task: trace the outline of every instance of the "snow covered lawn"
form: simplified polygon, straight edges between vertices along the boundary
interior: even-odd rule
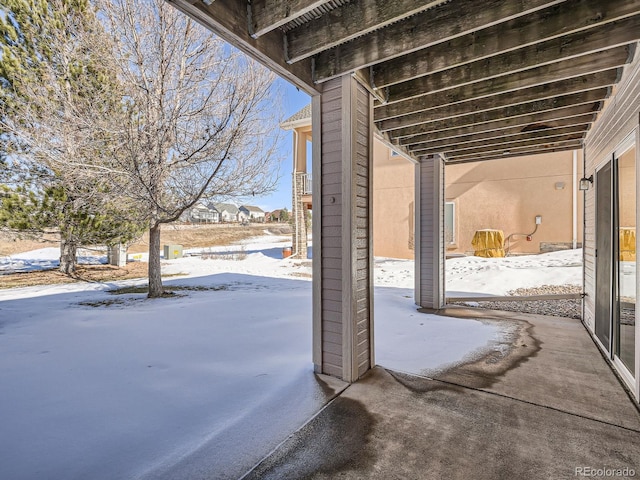
[[[216,478],[238,478],[321,408],[327,399],[327,389],[311,373],[311,263],[279,258],[287,239],[270,237],[235,247],[209,249],[206,255],[163,262],[165,274],[185,274],[165,281],[175,289],[176,297],[150,300],[137,293],[111,294],[108,290],[136,284],[132,280],[111,284],[68,284],[0,291],[0,479],[78,479],[189,478],[203,472],[215,473]],[[475,321],[420,314],[413,303],[413,262],[383,259],[376,262],[376,360],[385,367],[417,373],[445,367],[498,347],[507,330]],[[448,287],[461,292],[500,293],[524,284],[581,279],[581,269],[572,264],[579,254],[556,255],[489,261],[494,259],[461,259],[448,263]],[[2,270],[10,263],[26,270],[55,264],[56,249],[17,255],[0,263]],[[547,278],[539,266],[550,264],[556,273]]]

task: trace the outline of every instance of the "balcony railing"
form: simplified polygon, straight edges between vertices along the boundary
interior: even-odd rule
[[[310,174],[301,174],[302,186],[302,194],[307,195],[313,194],[312,193],[312,178]]]

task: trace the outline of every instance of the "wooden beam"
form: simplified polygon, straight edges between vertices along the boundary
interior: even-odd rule
[[[550,145],[555,145],[572,141],[580,141],[584,138],[585,132],[574,132],[574,133],[550,137],[531,138],[531,139],[514,142],[506,142],[501,144],[489,145],[471,148],[456,150],[449,150],[436,153],[444,153],[447,158],[453,158],[471,155],[484,155],[494,153],[502,154],[505,152],[517,151],[525,147],[538,147]]]
[[[387,103],[376,108],[376,120],[381,120],[440,106],[449,103],[455,103],[471,99],[478,99],[504,92],[508,92],[564,80],[599,72],[598,77],[607,76],[614,84],[618,81],[616,69],[629,61],[631,46],[623,46],[608,50],[594,53],[530,69],[512,74],[451,88],[445,85],[457,85],[455,79],[448,83],[450,76],[445,72],[440,72],[433,75],[390,87],[388,91]]]
[[[585,134],[591,125],[587,123],[573,126],[557,128],[546,128],[522,133],[522,128],[516,129],[519,133],[511,135],[504,135],[499,132],[492,137],[485,139],[478,139],[468,142],[460,142],[453,138],[435,145],[423,144],[412,145],[408,150],[411,154],[419,155],[458,152],[499,145],[511,145],[518,142],[529,140],[537,140],[564,136],[578,133]]]
[[[290,22],[302,16],[327,3],[330,0],[253,0],[248,4],[250,19],[249,23],[252,37],[257,38]]]
[[[522,149],[512,150],[507,153],[494,153],[479,155],[473,155],[457,157],[446,158],[446,164],[454,164],[469,163],[507,158],[513,158],[523,156],[529,156],[539,154],[581,149],[583,145],[581,141],[570,141],[559,144],[552,145],[545,147],[540,146],[528,147],[523,147]]]
[[[382,92],[373,88],[370,75],[370,69],[363,69],[357,71],[353,73],[354,78],[355,78],[372,94],[376,101],[382,102],[386,101],[386,98],[382,97]]]
[[[592,74],[541,85],[525,89],[507,92],[479,99],[473,98],[467,101],[441,106],[400,116],[377,122],[380,131],[386,131],[409,126],[486,111],[504,108],[513,105],[517,105],[542,100],[604,87],[613,86],[618,78],[618,71],[614,69],[610,75],[609,71]]]
[[[474,0],[457,0],[455,10],[448,4],[438,8],[432,8],[442,3],[446,0],[427,1],[421,0],[353,0],[339,8],[326,13],[316,20],[308,22],[287,32],[286,36],[287,50],[290,62],[295,62],[384,27],[409,17],[426,12],[420,18],[430,21],[429,25],[438,23],[436,18],[440,18],[442,22],[452,22],[455,12],[468,12],[472,10]],[[497,4],[507,3],[503,0],[486,0],[488,4]],[[534,0],[536,4],[549,4],[552,0]]]
[[[464,127],[402,138],[399,142],[400,146],[410,147],[414,145],[422,145],[426,147],[440,147],[455,143],[460,143],[490,140],[497,137],[521,134],[524,128],[547,126],[555,128],[594,123],[597,114],[592,111],[592,105],[581,105],[581,106],[551,111],[524,117],[517,117],[513,119],[500,120],[483,125],[482,131],[475,126]]]
[[[455,20],[445,25],[454,30],[445,35],[439,25],[433,25],[433,30],[441,32],[441,37],[435,38],[429,34],[431,23],[421,14],[399,23],[358,38],[348,43],[320,53],[316,56],[315,81],[321,82],[367,66],[386,61],[440,43],[440,47],[447,50],[449,67],[477,60],[578,31],[587,29],[640,13],[640,0],[621,0],[604,2],[600,0],[569,0],[512,20],[508,14],[517,2],[509,2],[504,8],[486,9],[485,2],[476,3],[475,15],[484,18],[484,26],[467,17],[461,17],[461,23]],[[460,36],[456,32],[467,33],[472,31],[476,34]],[[489,21],[490,12],[496,15],[493,22]],[[500,15],[505,22],[498,24]],[[450,4],[457,5],[457,1]]]
[[[287,64],[284,59],[282,34],[275,30],[257,39],[253,39],[248,32],[246,3],[232,0],[217,0],[209,5],[197,0],[166,0],[167,2],[228,42],[308,94],[313,96],[321,92],[312,80],[312,70],[310,61],[303,61],[293,65]]]
[[[536,113],[585,104],[593,106],[599,110],[599,102],[607,98],[610,92],[607,87],[593,90],[532,102],[484,112],[457,117],[436,120],[417,125],[390,130],[392,137],[397,138],[471,125],[476,125],[513,117],[527,116]]]
[[[446,81],[458,83],[449,83],[450,87],[520,71],[534,67],[560,61],[618,46],[625,45],[640,40],[640,15],[633,16],[528,46],[466,64],[469,56],[475,57],[473,50],[468,56],[465,49],[474,43],[475,35],[461,38],[372,66],[373,78],[376,88],[382,88],[439,72],[448,73],[443,79],[442,85],[447,85]],[[450,68],[455,64],[464,64],[461,66]],[[452,51],[457,52],[453,61]]]
[[[530,125],[549,124],[553,124],[558,121],[574,117],[585,117],[589,115],[595,117],[595,113],[600,109],[600,102],[572,106],[533,114],[509,118],[503,118],[481,124],[456,126],[438,131],[427,131],[421,130],[414,135],[405,137],[399,137],[389,134],[389,138],[396,143],[403,145],[411,144],[413,139],[428,139],[437,140],[466,135],[477,135],[504,129],[519,127],[524,128]]]

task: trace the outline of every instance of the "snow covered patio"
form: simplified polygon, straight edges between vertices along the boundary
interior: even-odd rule
[[[578,320],[485,311],[483,321],[513,324],[518,331],[508,355],[492,355],[429,377],[400,373],[377,366],[357,383],[353,384],[243,480],[318,479],[327,480],[337,478],[349,480],[378,479],[522,480],[590,478],[635,478],[640,472],[640,415]],[[478,318],[477,310],[449,309],[444,314],[465,318]]]
[[[113,284],[71,284],[0,291],[0,409],[3,435],[0,439],[0,478],[22,479],[239,478],[318,413],[322,419],[353,394],[371,385],[371,379],[351,386],[330,377],[314,375],[311,360],[311,288],[309,263],[278,259],[283,243],[281,238],[265,237],[246,245],[206,250],[205,255],[164,262],[163,271],[184,276],[166,281],[178,297],[149,301],[135,290],[136,281]],[[550,340],[534,338],[521,342],[521,335],[530,335],[512,313],[497,320],[481,311],[451,310],[444,316],[418,313],[412,299],[412,262],[380,258],[376,263],[376,330],[377,362],[396,374],[378,369],[369,379],[384,378],[382,393],[406,388],[401,382],[434,383],[431,378],[515,398],[514,402],[533,402],[560,411],[570,399],[572,415],[601,411],[599,422],[621,424],[629,435],[638,435],[640,422],[634,409],[620,409],[618,399],[610,405],[611,414],[591,402],[612,390],[625,397],[611,372],[598,366],[590,339],[577,320],[545,320],[570,331],[552,337],[581,343],[571,348],[552,347],[550,363],[531,371],[545,378],[554,367],[563,381],[552,388],[538,388],[535,399],[522,386],[542,381],[519,374],[538,363]],[[475,293],[504,294],[506,289],[548,283],[552,276],[563,283],[580,281],[579,251],[516,259],[457,259],[451,262],[450,289],[467,293],[475,275]],[[51,262],[55,252],[45,250],[15,256],[1,268],[36,269]],[[587,348],[587,384],[569,383],[563,367],[569,358],[580,359]],[[406,415],[418,415],[421,400],[409,394]],[[374,432],[385,413],[381,413],[359,433]],[[499,367],[503,361],[514,364],[507,383]],[[312,464],[325,472],[322,462],[335,456],[330,452]],[[280,471],[271,478],[299,478],[296,472],[282,476]],[[388,428],[407,426],[389,418]],[[487,381],[485,367],[491,368],[492,381]],[[293,439],[306,435],[304,427]],[[456,385],[452,392],[465,390]]]

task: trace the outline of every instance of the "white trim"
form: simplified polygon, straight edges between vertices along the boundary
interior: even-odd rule
[[[446,201],[445,199],[444,206],[444,227],[446,227],[446,212],[447,205],[452,205],[453,209],[452,222],[452,242],[447,242],[445,237],[445,245],[457,245],[457,238],[456,231],[457,223],[456,221],[457,211],[456,201],[454,200]],[[445,229],[445,236],[446,234],[446,228]]]
[[[636,399],[640,400],[639,389],[639,368],[638,370],[640,350],[639,346],[640,338],[640,325],[638,322],[638,279],[636,275],[636,306],[635,317],[636,321],[635,340],[635,378],[616,354],[617,345],[613,345],[614,337],[617,333],[614,329],[613,320],[612,323],[612,352],[611,352],[613,363],[622,378],[633,393]],[[638,225],[638,208],[637,204],[638,198],[638,146],[640,145],[637,141],[638,129],[636,128],[618,144],[612,154],[612,158],[617,160],[634,147],[636,148],[636,225]],[[636,253],[638,250],[638,240],[636,236]],[[638,270],[638,258],[636,258],[636,273]],[[618,300],[614,297],[614,304]],[[620,263],[616,260],[615,265]],[[619,232],[614,232],[615,236]]]
[[[631,373],[623,362],[618,357],[614,355],[612,360],[613,364],[617,371],[619,375],[623,380],[629,389],[635,394],[636,381],[635,380]]]
[[[634,392],[636,400],[640,403],[640,322],[638,321],[640,310],[638,303],[638,298],[640,298],[640,283],[636,274],[636,302],[635,321],[636,325],[635,340],[635,388]],[[640,208],[638,208],[638,192],[640,192],[640,125],[635,130],[636,160],[636,229],[640,222]],[[640,257],[636,254],[636,273],[640,269]],[[636,233],[636,252],[640,251],[640,241]],[[640,114],[639,116],[639,124],[640,122]]]
[[[610,326],[610,349],[605,348],[595,333],[595,319],[594,317],[593,337],[600,348],[607,354],[616,370],[632,392],[635,398],[640,401],[640,324],[637,320],[640,309],[636,300],[635,358],[635,378],[616,354],[616,348],[615,341],[617,334],[613,319],[613,310],[611,311]],[[611,151],[597,164],[594,170],[594,190],[597,191],[597,172],[611,162],[613,176],[613,159],[618,159],[632,148],[636,147],[636,205],[638,201],[638,193],[640,185],[640,129],[636,127]],[[616,292],[613,288],[613,276],[618,274],[616,270],[617,262],[612,260],[611,270],[612,276],[612,288],[610,296],[611,310],[617,301]],[[636,276],[636,299],[640,297],[640,284]],[[597,194],[595,199],[595,226],[597,235]],[[636,208],[636,225],[640,224],[640,208]],[[640,264],[640,260],[637,255],[636,262],[636,272]],[[636,235],[636,251],[638,251],[638,239]],[[612,196],[620,193],[612,190]],[[612,238],[618,233],[612,232]],[[597,267],[594,272],[597,277]]]
[[[312,305],[313,337],[312,341],[313,349],[312,357],[316,373],[322,373],[323,363],[322,340],[322,232],[322,159],[321,141],[312,142],[312,172],[313,190],[315,194],[315,200],[312,205],[313,212],[312,233]],[[321,95],[315,95],[312,99],[312,134],[316,138],[321,139],[322,126],[321,109]]]
[[[573,150],[572,161],[572,247],[574,250],[577,249],[578,224],[578,167],[577,150]]]

